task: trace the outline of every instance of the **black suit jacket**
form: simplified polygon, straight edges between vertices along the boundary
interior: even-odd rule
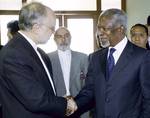
[[[55,96],[50,82],[43,66],[38,56],[32,47],[28,42],[22,35],[18,33],[6,46],[4,46],[0,53],[0,89],[1,97],[3,105],[3,118],[57,118],[63,116],[64,116],[66,107],[66,99],[59,97]],[[51,66],[49,59],[45,53],[41,51],[40,50],[41,55],[47,66],[51,74],[51,71],[52,73]]]
[[[108,49],[104,49],[100,51],[98,51],[92,54],[88,71],[86,85],[79,94],[76,98],[77,106],[78,104],[79,109],[83,109],[89,103],[93,100],[95,101],[96,105],[96,118],[150,118],[150,55],[149,51],[146,50],[142,48],[138,47],[133,44],[129,42],[128,42],[119,59],[112,72],[112,74],[108,81],[106,78],[106,65],[107,55]]]
[[[146,47],[149,51],[150,49],[150,47],[148,41],[146,44]]]
[[[2,103],[0,99],[0,118],[2,118]],[[3,46],[1,44],[0,46],[0,50],[1,50]],[[0,96],[0,98],[1,98],[1,97]]]
[[[0,49],[2,49],[2,47],[4,46],[0,45]]]

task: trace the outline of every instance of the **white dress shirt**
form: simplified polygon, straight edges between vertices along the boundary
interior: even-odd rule
[[[47,67],[41,56],[42,55],[38,52],[40,51],[37,51],[37,46],[31,39],[21,32],[19,30],[20,35],[21,33],[25,38],[31,45],[37,54],[40,59],[40,61],[41,61],[44,68],[48,77],[51,84],[54,92],[56,96],[56,93],[53,82]]]
[[[71,50],[68,50],[64,51],[58,50],[58,54],[60,62],[63,75],[66,89],[66,95],[69,96],[70,94],[70,90],[68,89],[70,89],[69,85],[70,81],[70,74],[71,60]]]
[[[148,38],[148,44],[150,47],[150,35]]]
[[[115,64],[116,64],[118,60],[126,45],[128,40],[127,37],[124,37],[124,39],[118,43],[115,47],[112,48],[114,48],[117,50],[113,53],[114,61],[115,59]],[[109,47],[108,55],[109,55],[109,52],[111,47]],[[108,57],[109,56],[107,56],[107,57]]]

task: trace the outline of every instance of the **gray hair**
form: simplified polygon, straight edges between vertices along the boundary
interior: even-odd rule
[[[71,38],[71,34],[69,30],[65,27],[60,27],[55,31],[54,36],[54,40],[56,40],[56,36],[57,36],[59,31],[62,30],[64,30],[68,32]]]
[[[99,18],[102,17],[106,17],[112,19],[113,23],[114,27],[115,26],[119,25],[124,27],[126,32],[127,28],[127,17],[126,13],[122,10],[118,9],[109,9],[105,11],[100,14]]]
[[[36,2],[31,2],[33,3],[28,4],[21,8],[23,9],[20,10],[19,17],[19,28],[22,30],[26,30],[31,29],[34,24],[36,23],[40,23],[47,14],[47,7],[40,3]]]

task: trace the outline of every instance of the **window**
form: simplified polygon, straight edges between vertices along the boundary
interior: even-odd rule
[[[96,1],[98,0],[27,0],[28,3],[34,1],[38,1],[46,5],[51,7],[53,10],[58,11],[95,11],[97,10],[96,6],[97,8]]]
[[[116,8],[121,9],[121,0],[101,0],[101,7],[102,11],[110,8]]]
[[[20,9],[22,6],[22,0],[0,0],[0,10],[20,10]]]
[[[20,2],[28,2],[34,1],[41,2],[46,5],[51,7],[55,12],[57,17],[56,26],[57,29],[59,26],[63,26],[67,27],[70,31],[72,35],[72,37],[71,48],[76,51],[84,52],[84,53],[88,54],[92,52],[98,48],[97,44],[96,46],[95,34],[98,16],[99,16],[100,12],[106,9],[111,8],[118,8],[126,10],[125,9],[125,0],[75,0],[0,0],[0,25],[1,33],[0,31],[1,37],[0,36],[1,42],[1,44],[4,45],[6,44],[8,40],[7,35],[7,24],[9,21],[18,19],[19,8],[20,9],[22,5]],[[51,39],[45,44],[39,45],[45,52],[49,52],[53,51],[57,49],[56,45],[53,39],[53,37],[51,37]],[[4,4],[8,6],[4,8]]]
[[[92,53],[94,49],[93,46],[93,39],[94,41],[93,34],[93,19],[91,18],[84,18],[80,19],[67,19],[68,25],[67,23],[68,27],[68,28],[71,32],[72,38],[71,45],[71,49],[75,50],[76,51],[82,52],[87,54]]]

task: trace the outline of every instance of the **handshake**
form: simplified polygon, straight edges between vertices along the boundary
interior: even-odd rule
[[[77,110],[77,106],[75,101],[74,100],[72,96],[66,96],[65,98],[67,99],[67,103],[66,116],[70,116],[72,114]]]

